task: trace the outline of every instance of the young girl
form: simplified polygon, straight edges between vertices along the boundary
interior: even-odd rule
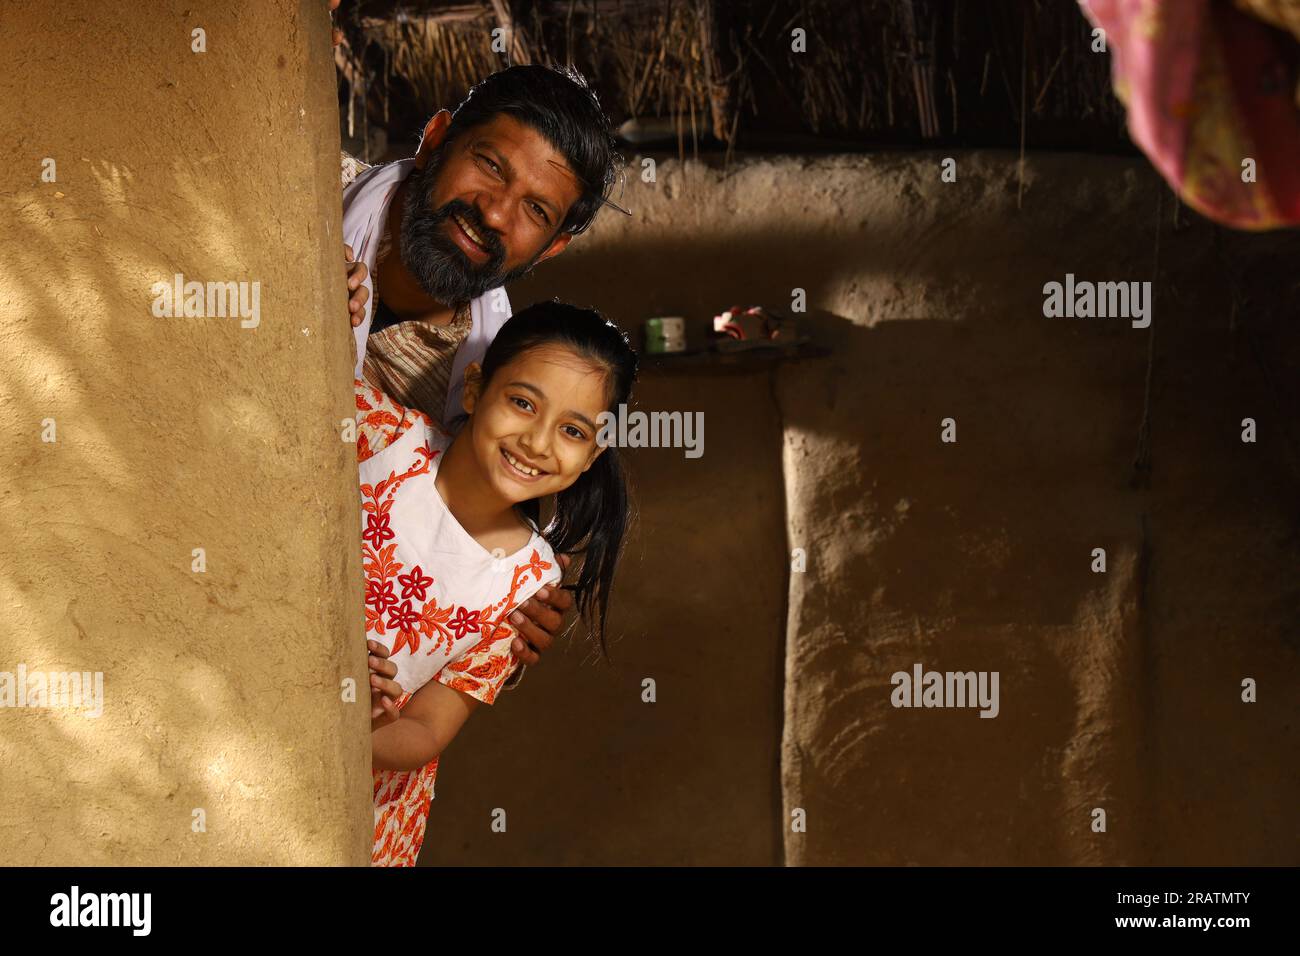
[[[480,702],[491,704],[518,662],[509,648],[516,633],[507,617],[541,587],[558,584],[562,576],[554,554],[580,552],[583,556],[574,603],[605,651],[605,623],[609,594],[628,519],[628,492],[616,449],[597,443],[601,414],[628,402],[638,363],[624,333],[597,313],[558,302],[542,302],[512,316],[496,335],[480,366],[468,366],[462,406],[467,414],[451,424],[453,439],[421,412],[401,406],[359,379],[355,380],[361,482],[367,637],[387,646],[404,690],[396,715],[374,721],[373,744],[375,822],[372,865],[414,865],[422,843],[439,757]],[[540,498],[555,494],[555,512],[545,529],[539,530]]]

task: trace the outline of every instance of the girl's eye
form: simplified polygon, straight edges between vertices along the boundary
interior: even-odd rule
[[[565,426],[570,430],[569,433],[572,437],[578,440],[585,440],[585,434],[575,426]]]
[[[517,406],[526,410],[531,410],[531,403],[524,399],[516,396],[511,398],[511,401],[517,404]]]

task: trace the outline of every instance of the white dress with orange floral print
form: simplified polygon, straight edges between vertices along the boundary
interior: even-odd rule
[[[518,662],[509,647],[517,631],[505,619],[542,586],[558,584],[563,574],[548,543],[536,532],[522,550],[499,558],[481,546],[453,517],[434,484],[440,457],[452,440],[423,413],[403,407],[360,379],[356,379],[357,437],[362,502],[366,635],[389,648],[405,693],[397,702],[400,709],[431,678],[490,705]],[[437,758],[417,771],[374,771],[374,836],[372,866],[414,866],[424,835],[438,762]]]

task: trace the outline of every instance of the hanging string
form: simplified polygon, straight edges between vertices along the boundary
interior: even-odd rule
[[[1139,427],[1137,445],[1130,483],[1132,487],[1149,487],[1151,464],[1151,396],[1154,362],[1154,348],[1156,324],[1153,320],[1148,329],[1148,348],[1142,419]],[[1165,188],[1162,184],[1157,196],[1156,225],[1153,266],[1152,294],[1147,307],[1152,308],[1154,300],[1154,291],[1158,284],[1159,256],[1163,198]]]

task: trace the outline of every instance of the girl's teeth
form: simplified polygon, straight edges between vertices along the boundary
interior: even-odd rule
[[[539,470],[526,467],[507,452],[504,452],[510,464],[514,467],[522,472],[531,476],[536,476],[542,473]]]

